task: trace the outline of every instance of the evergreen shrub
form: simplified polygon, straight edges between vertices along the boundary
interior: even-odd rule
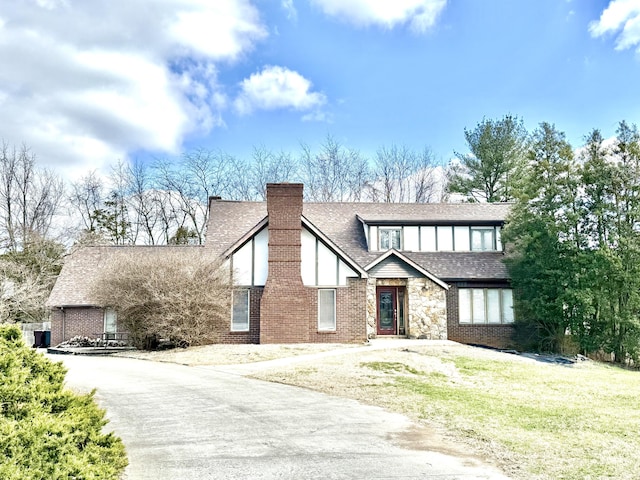
[[[0,326],[0,478],[4,480],[83,479],[119,479],[127,463],[125,449],[120,439],[111,433],[102,433],[107,421],[103,410],[99,409],[94,400],[94,392],[80,396],[64,387],[65,369],[61,363],[55,363],[23,344],[21,331],[16,326]]]

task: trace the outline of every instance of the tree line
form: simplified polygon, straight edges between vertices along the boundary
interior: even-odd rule
[[[508,115],[498,120],[485,119],[472,130],[464,130],[470,153],[456,153],[456,161],[449,165],[449,190],[469,201],[514,202],[503,232],[503,239],[507,247],[505,258],[515,293],[516,341],[521,348],[557,352],[603,353],[616,362],[638,365],[640,361],[640,135],[636,125],[620,121],[614,138],[604,139],[599,129],[594,129],[585,136],[584,144],[578,150],[568,142],[564,133],[545,121],[529,134],[520,119]]]
[[[518,117],[507,116],[498,120],[484,120],[471,130],[464,130],[470,153],[456,153],[456,160],[446,166],[437,160],[430,149],[414,150],[402,145],[381,146],[370,159],[357,150],[347,148],[330,135],[315,149],[302,143],[298,153],[270,150],[262,146],[254,147],[250,158],[240,158],[220,150],[195,149],[179,157],[115,163],[106,175],[90,170],[78,180],[67,183],[51,169],[39,167],[34,153],[25,145],[19,148],[3,143],[0,158],[0,252],[19,252],[36,240],[54,240],[69,246],[74,243],[141,244],[204,243],[208,201],[213,194],[229,200],[265,201],[267,182],[302,182],[305,186],[305,201],[353,201],[420,203],[448,201],[450,197],[458,201],[508,201],[513,200],[527,133]]]
[[[329,135],[316,151],[303,144],[297,157],[286,151],[275,152],[262,147],[254,147],[250,159],[242,159],[224,152],[200,149],[186,153],[176,160],[158,159],[145,162],[117,163],[106,180],[91,172],[71,184],[68,207],[81,222],[79,232],[93,242],[97,238],[115,244],[163,244],[204,243],[209,197],[216,195],[228,200],[265,201],[267,182],[302,182],[305,186],[305,200],[310,201],[345,201],[430,202],[444,200],[445,194],[441,179],[444,171],[428,148],[418,152],[403,146],[381,147],[371,162],[358,151],[346,148]]]
[[[640,358],[640,136],[636,127],[623,121],[619,124],[615,138],[607,143],[598,129],[587,134],[585,145],[576,153],[563,134],[550,124],[544,123],[533,133],[515,205],[503,236],[509,247],[507,262],[516,294],[516,313],[520,321],[521,341],[534,348],[555,351],[578,348],[582,353],[602,352],[612,355],[616,362],[632,361],[637,365]]]

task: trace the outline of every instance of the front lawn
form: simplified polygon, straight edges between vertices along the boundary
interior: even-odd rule
[[[640,373],[593,362],[580,363],[570,366],[548,364],[507,354],[457,345],[457,347],[425,347],[367,352],[328,359],[310,366],[302,365],[262,374],[261,378],[298,385],[360,400],[406,414],[445,431],[448,438],[471,449],[479,456],[498,465],[511,477],[526,479],[632,479],[640,476]]]

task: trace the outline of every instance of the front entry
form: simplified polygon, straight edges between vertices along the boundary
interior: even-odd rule
[[[404,295],[405,291],[404,287],[393,287],[386,286],[382,287],[377,287],[377,335],[405,335],[404,305]]]

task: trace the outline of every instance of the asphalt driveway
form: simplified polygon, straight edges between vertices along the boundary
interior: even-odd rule
[[[97,390],[96,397],[111,421],[107,427],[122,438],[127,448],[130,464],[126,471],[126,480],[159,479],[193,480],[203,479],[506,479],[498,471],[470,458],[464,459],[422,449],[415,437],[416,427],[406,417],[352,401],[289,386],[246,378],[240,375],[210,367],[193,367],[114,357],[52,356],[52,360],[61,360],[68,367],[67,386],[80,391]]]

